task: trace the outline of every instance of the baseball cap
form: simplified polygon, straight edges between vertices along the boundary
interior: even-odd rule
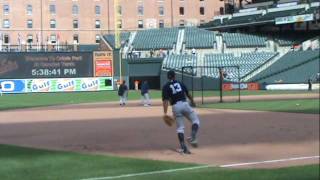
[[[169,70],[171,71],[168,71],[167,76],[168,79],[171,79],[175,77],[175,72],[173,70]]]

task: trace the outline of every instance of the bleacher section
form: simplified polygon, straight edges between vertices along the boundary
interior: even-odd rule
[[[186,54],[182,55],[174,55],[174,54],[164,59],[162,67],[165,70],[173,70],[181,72],[182,71],[182,67],[189,66],[197,66],[197,56],[195,55],[190,55]],[[193,73],[196,73],[195,69]],[[190,71],[186,73],[192,73]],[[188,69],[186,70],[190,70],[192,69]]]
[[[223,33],[223,38],[225,42],[227,47],[231,48],[248,47],[265,47],[266,45],[265,41],[268,39],[265,37],[254,35],[245,34],[237,33]]]
[[[242,53],[241,56],[237,57],[232,54],[206,54],[204,58],[204,66],[212,66],[216,67],[231,66],[239,66],[239,73],[240,77],[238,75],[237,69],[235,68],[225,68],[225,70],[228,75],[227,79],[228,79],[232,81],[238,81],[238,79],[244,76],[263,64],[265,63],[276,55],[276,53],[266,52],[254,52],[252,53]],[[204,75],[216,78],[220,77],[219,76],[218,69],[214,68],[216,69],[210,68],[212,69],[207,69]]]
[[[223,19],[222,24],[219,20],[223,18],[228,15],[223,15],[219,17],[215,17],[213,21],[207,23],[200,26],[202,28],[214,29],[227,28],[239,26],[245,26],[249,23],[253,25],[254,24],[271,24],[275,23],[277,17],[278,18],[292,16],[301,15],[312,14],[318,11],[320,7],[318,2],[306,2],[298,3],[294,1],[279,1],[278,4],[274,4],[271,0],[270,2],[250,4],[248,5],[244,5],[244,9],[240,9],[239,12],[229,15],[227,19]],[[293,23],[295,22],[290,22]]]
[[[182,67],[187,66],[196,66],[217,67],[215,68],[206,68],[202,69],[202,72],[198,70],[194,69],[194,75],[201,76],[206,76],[208,77],[219,78],[218,67],[226,67],[225,70],[228,75],[226,79],[232,81],[237,81],[242,77],[249,73],[258,67],[265,63],[276,55],[276,53],[266,52],[254,52],[252,53],[243,53],[238,57],[233,54],[229,53],[225,54],[206,54],[204,57],[203,64],[200,63],[202,59],[198,59],[198,56],[194,55],[186,55],[188,54],[180,55],[171,55],[166,58],[163,62],[163,66],[161,67],[165,70],[169,70],[172,69],[180,72],[182,71]],[[239,77],[238,75],[238,71],[236,66],[239,66]],[[190,71],[186,73],[191,73]]]
[[[319,55],[319,50],[308,50],[306,51],[293,51],[289,52],[282,57],[269,67],[252,78],[251,77],[250,81],[263,81],[263,79],[273,76],[277,74],[294,68],[310,61],[317,59],[318,62],[320,58]],[[319,69],[319,65],[318,67],[313,67]]]
[[[175,44],[176,44],[179,31],[179,29],[177,28],[163,28],[161,29],[156,29],[148,30],[138,31],[135,38],[133,42],[133,46],[135,50],[141,50],[160,49],[172,49],[174,45]]]
[[[264,82],[268,84],[279,83],[307,83],[308,79],[310,78],[314,82],[316,82],[317,73],[320,73],[319,68],[320,64],[319,63],[319,59],[315,59],[299,66],[292,68],[291,68],[273,76],[260,80],[261,84],[262,83]]]
[[[194,48],[199,49],[208,49],[213,48],[215,41],[215,36],[214,32],[203,30],[198,28],[190,27],[186,27],[185,30],[185,44],[186,49],[190,49]]]
[[[300,9],[295,9],[279,11],[269,12],[263,16],[262,16],[257,20],[260,21],[271,21],[276,19],[274,18],[283,17],[290,16],[294,16],[300,14],[306,9],[304,8],[298,8]]]
[[[120,39],[121,45],[123,45],[129,40],[130,34],[129,32],[124,32],[120,34]],[[115,47],[115,38],[113,34],[107,34],[109,35],[104,35],[104,39],[113,47]]]

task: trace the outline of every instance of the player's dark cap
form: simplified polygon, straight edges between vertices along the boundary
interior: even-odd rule
[[[168,71],[167,76],[168,79],[173,79],[175,76],[175,72],[173,70],[169,70],[171,71]]]

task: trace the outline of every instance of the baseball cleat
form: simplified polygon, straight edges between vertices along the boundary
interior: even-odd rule
[[[198,143],[196,138],[192,138],[191,137],[187,138],[187,141],[191,146],[196,148],[197,146],[198,148]]]
[[[183,149],[177,149],[176,151],[182,155],[192,154],[191,153],[187,148]]]

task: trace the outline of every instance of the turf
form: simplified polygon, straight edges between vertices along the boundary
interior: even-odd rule
[[[119,99],[116,91],[104,91],[100,92],[84,92],[62,93],[40,93],[18,94],[6,94],[0,97],[0,110],[4,110],[22,108],[36,107],[43,106],[57,105],[70,104],[87,103],[94,102],[99,102],[118,101]],[[241,91],[241,95],[256,95],[279,94],[285,94],[292,93],[290,94],[301,93],[315,93],[317,92],[297,91]],[[140,91],[129,91],[129,100],[137,100],[141,98]],[[161,99],[161,91],[152,90],[151,93],[151,99]],[[218,96],[220,91],[204,91],[203,94],[205,96]],[[237,96],[236,90],[231,92],[225,92],[223,96]],[[202,95],[202,93],[198,91],[194,91],[194,96],[198,97]]]
[[[201,107],[220,109],[233,109],[248,110],[269,111],[280,112],[301,113],[315,114],[319,114],[319,99],[301,99],[297,100],[283,100],[261,101],[252,101],[236,103],[232,103],[210,104],[204,105]]]
[[[5,145],[0,145],[0,179],[19,180],[46,180],[57,179],[61,180],[68,179],[80,179],[97,177],[116,176],[126,174],[155,171],[195,166],[191,164],[187,164],[170,162],[143,160],[128,158],[122,158],[98,155],[88,155],[68,152],[52,151],[27,148]],[[207,168],[187,171],[153,175],[147,175],[134,177],[124,178],[123,179],[155,180],[159,179],[178,180],[182,179],[187,180],[192,180],[196,179],[207,180],[217,179],[221,180],[238,179],[242,180],[253,179],[269,180],[278,179],[319,179],[319,165],[309,165],[305,166],[276,169],[256,170],[235,170],[216,168]]]

